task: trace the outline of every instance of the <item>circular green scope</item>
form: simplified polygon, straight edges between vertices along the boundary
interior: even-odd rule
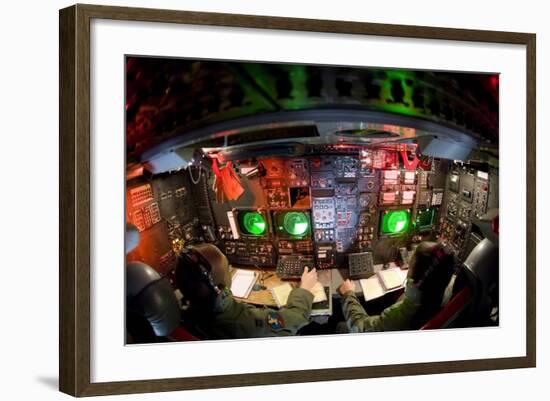
[[[391,211],[383,216],[382,226],[382,230],[384,233],[395,234],[399,234],[404,232],[408,229],[409,225],[409,212],[404,210],[400,210],[398,211]]]
[[[283,226],[286,232],[291,235],[296,236],[301,236],[307,233],[309,226],[309,221],[307,217],[304,213],[300,212],[288,212],[284,217]]]
[[[240,214],[241,225],[241,229],[247,234],[256,235],[263,235],[266,231],[267,227],[267,223],[264,216],[261,213],[253,211],[255,212],[245,212]]]

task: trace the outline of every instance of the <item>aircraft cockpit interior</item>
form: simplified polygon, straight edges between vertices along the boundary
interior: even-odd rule
[[[498,74],[485,74],[376,68],[130,57],[126,61],[126,233],[127,343],[137,343],[378,331],[439,329],[498,325],[498,209],[499,205],[498,124]]]

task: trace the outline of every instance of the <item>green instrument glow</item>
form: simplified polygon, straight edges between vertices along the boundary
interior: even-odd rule
[[[246,234],[254,235],[258,236],[263,235],[266,231],[267,225],[266,221],[264,217],[261,213],[257,212],[245,212],[239,214],[239,220],[242,231]]]
[[[382,218],[381,231],[382,234],[400,234],[406,232],[409,226],[410,220],[410,215],[409,211],[405,210],[398,210],[396,211],[390,211],[384,214]]]
[[[435,219],[435,208],[428,208],[426,209],[419,209],[417,213],[416,221],[415,222],[415,226],[420,230],[426,230],[431,229],[434,223]]]
[[[309,226],[309,222],[307,217],[304,213],[300,212],[288,212],[284,217],[283,226],[285,231],[289,234],[295,236],[301,236],[307,233]]]

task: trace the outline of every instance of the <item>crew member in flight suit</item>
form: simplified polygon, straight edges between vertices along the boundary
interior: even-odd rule
[[[187,318],[190,318],[199,334],[209,339],[224,339],[281,336],[295,335],[299,329],[308,324],[312,307],[313,295],[311,291],[318,279],[315,267],[311,270],[306,269],[301,277],[300,287],[292,289],[285,307],[278,310],[266,308],[260,308],[235,300],[230,290],[231,280],[228,261],[225,255],[215,246],[211,244],[203,244],[192,247],[193,252],[198,252],[208,265],[212,284],[214,284],[214,291],[209,291],[205,284],[192,275],[185,264],[190,262],[180,258],[176,272],[178,286],[189,303]]]
[[[354,285],[350,280],[345,280],[338,290],[342,296],[342,310],[345,321],[337,326],[337,332],[356,332],[391,331],[411,329],[419,327],[435,314],[440,308],[445,288],[451,277],[454,265],[454,259],[452,254],[444,252],[442,244],[431,242],[422,242],[416,249],[410,260],[404,294],[396,303],[384,309],[380,315],[368,315],[355,294]]]

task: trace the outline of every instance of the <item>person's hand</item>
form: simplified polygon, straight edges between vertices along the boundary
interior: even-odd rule
[[[306,265],[302,274],[301,279],[300,287],[309,291],[312,292],[313,287],[314,287],[318,280],[318,277],[316,269],[314,268],[310,270]]]
[[[346,294],[347,292],[351,291],[355,292],[355,286],[351,280],[347,279],[340,285],[339,289],[338,287],[338,292],[342,295]]]

